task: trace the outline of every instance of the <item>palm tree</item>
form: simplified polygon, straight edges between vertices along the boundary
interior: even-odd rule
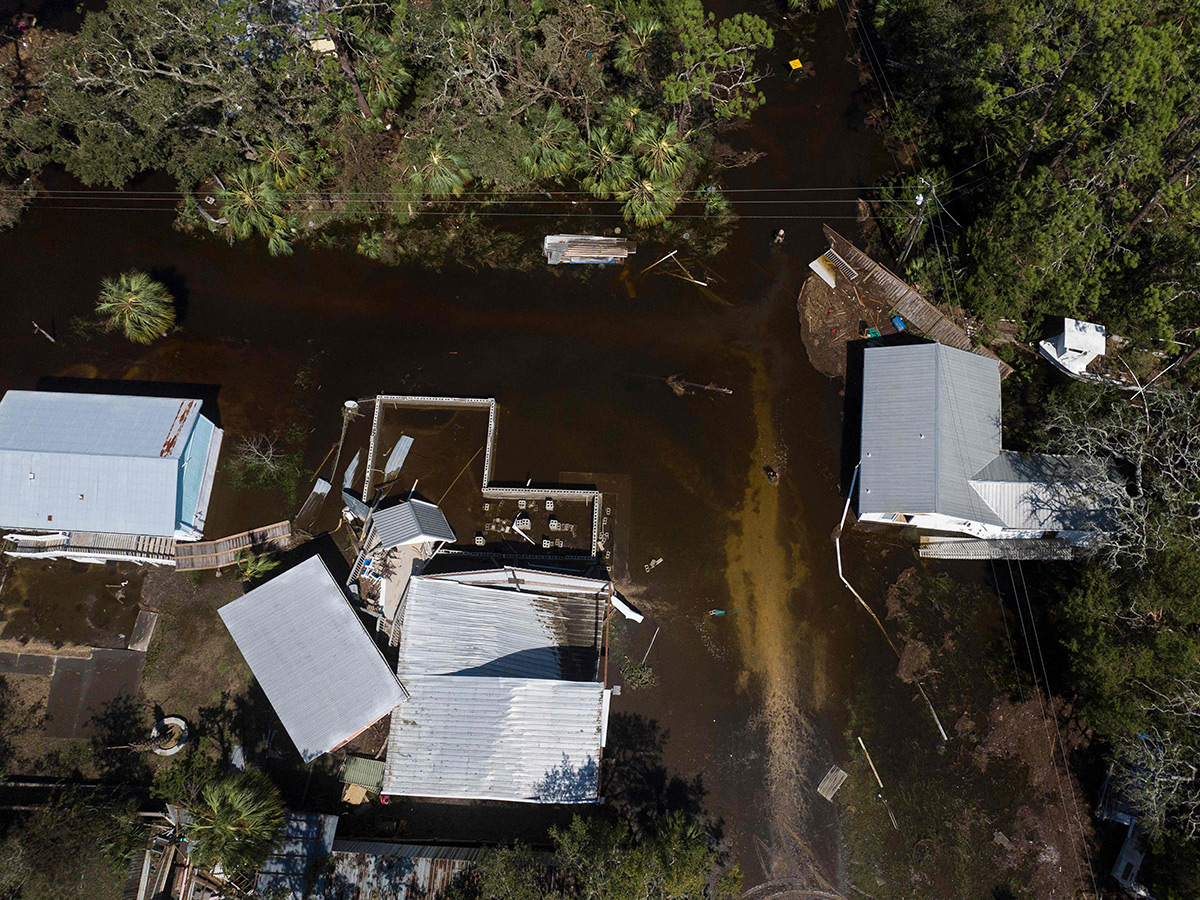
[[[120,330],[129,340],[146,345],[165,335],[175,324],[175,311],[173,298],[165,285],[141,271],[133,270],[114,279],[102,278],[100,295],[95,311],[102,320],[102,327],[107,331]]]
[[[382,119],[387,111],[396,107],[400,103],[413,81],[412,75],[405,64],[406,58],[401,44],[394,35],[386,34],[366,28],[353,35],[355,56],[365,68],[359,74],[359,80],[369,106],[375,116]]]
[[[273,178],[261,170],[257,172],[249,167],[244,167],[224,178],[224,187],[217,195],[221,205],[221,212],[236,239],[244,240],[258,234],[268,239],[268,249],[272,255],[289,255],[292,251],[286,232],[294,225],[285,214],[282,195]]]
[[[582,174],[581,184],[596,197],[605,199],[625,190],[636,174],[630,157],[621,151],[621,143],[612,137],[606,127],[601,126],[593,129],[582,154],[578,169]]]
[[[579,133],[574,123],[563,116],[561,108],[555,103],[544,114],[542,120],[533,122],[534,142],[529,152],[521,160],[522,167],[531,179],[540,180],[561,176],[571,171],[578,162]]]
[[[644,69],[647,52],[654,38],[661,30],[661,24],[656,20],[648,18],[637,18],[629,22],[629,31],[618,39],[614,67],[623,74],[633,76]]]
[[[251,770],[207,784],[202,790],[199,799],[189,810],[193,821],[186,826],[185,833],[189,846],[188,854],[191,861],[209,868],[219,864],[226,873],[252,872],[262,864],[279,844],[284,820],[284,808],[279,792],[264,774]]]
[[[641,128],[635,136],[633,146],[638,158],[639,167],[646,176],[656,180],[676,180],[685,168],[690,149],[686,142],[691,132],[680,135],[677,123],[671,122],[664,126],[649,124]]]
[[[618,193],[618,198],[625,202],[622,208],[624,217],[641,227],[657,225],[665,221],[673,211],[680,198],[680,191],[671,183],[660,183],[645,179],[638,179],[628,189]]]
[[[415,169],[409,180],[413,186],[434,197],[461,194],[470,179],[470,174],[463,166],[460,158],[444,149],[441,142],[437,141],[432,146],[423,164]]]
[[[296,140],[270,137],[257,149],[260,170],[274,185],[280,191],[291,189],[314,175],[316,158],[312,150]]]
[[[601,123],[608,127],[616,134],[626,138],[631,137],[637,130],[642,121],[643,111],[637,101],[622,95],[617,95],[603,107],[600,117]]]
[[[267,554],[257,554],[247,549],[243,549],[236,554],[234,561],[239,579],[243,581],[250,581],[261,577],[277,568],[279,564],[278,560],[274,560]]]

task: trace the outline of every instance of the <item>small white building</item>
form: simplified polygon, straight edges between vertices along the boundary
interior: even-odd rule
[[[1067,374],[1076,377],[1084,376],[1088,365],[1096,358],[1106,353],[1106,330],[1104,326],[1071,318],[1065,318],[1062,332],[1038,343],[1038,349],[1043,356]]]
[[[1020,454],[1002,449],[1000,374],[996,360],[948,346],[929,343],[903,346],[869,347],[864,351],[863,406],[858,500],[859,520],[905,526],[990,540],[1055,538],[1075,545],[1113,526],[1111,474],[1081,459],[1045,454]]]

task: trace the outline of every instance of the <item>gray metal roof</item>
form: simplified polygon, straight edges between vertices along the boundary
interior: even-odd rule
[[[405,683],[410,695],[392,714],[384,793],[408,796],[561,803],[596,802],[599,794],[599,769],[608,694],[601,683],[531,679],[428,675],[410,679]]]
[[[606,601],[597,593],[580,597],[559,597],[493,586],[465,584],[445,576],[411,578],[400,607],[400,649],[397,674],[406,687],[409,678],[424,675],[463,675],[578,680],[595,678]]]
[[[398,674],[409,695],[392,715],[384,793],[400,795],[549,802],[594,802],[598,796],[598,769],[607,716],[608,694],[595,680],[608,583],[579,578],[575,594],[568,591],[566,581],[556,581],[556,596],[492,584],[471,583],[480,573],[463,573],[461,582],[453,575],[412,577],[401,604]]]
[[[111,395],[10,391],[0,401],[0,527],[46,530],[71,530],[171,536],[176,532],[180,514],[180,461],[200,414],[200,400]],[[197,454],[201,465],[205,454]]]
[[[971,479],[970,485],[1008,527],[1027,530],[1078,531],[1102,529],[1113,524],[1113,503],[1110,496],[1115,483],[1103,468],[1084,459],[1044,454],[1021,454],[1003,451]]]
[[[390,712],[401,701],[402,689],[369,634],[319,557],[313,557],[221,608],[218,612],[306,763],[337,747]]]
[[[406,544],[421,543],[433,541],[454,541],[456,537],[445,516],[435,504],[413,499],[376,512],[373,517],[376,532],[385,550]]]
[[[938,343],[887,347],[868,347],[864,352],[863,399],[859,513],[935,513],[1002,526],[1002,520],[972,489],[968,480],[992,461],[1001,450],[1000,375],[996,361]]]

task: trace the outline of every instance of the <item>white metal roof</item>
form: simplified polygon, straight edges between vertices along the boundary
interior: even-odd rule
[[[1090,354],[1103,355],[1106,351],[1106,328],[1101,325],[1071,318],[1064,318],[1064,345],[1068,350],[1085,352]]]
[[[555,578],[555,595],[486,582],[485,573],[471,572],[458,575],[412,577],[401,605],[398,674],[408,693],[392,717],[384,792],[398,795],[547,802],[594,802],[598,797],[598,770],[607,717],[608,693],[596,679],[608,583],[578,578],[575,592],[566,590],[567,579]]]
[[[180,461],[200,415],[201,400],[113,395],[10,391],[0,401],[0,527],[48,530],[73,530],[171,536],[180,522]],[[199,464],[204,464],[204,454],[199,454]]]
[[[597,592],[579,597],[559,597],[491,586],[460,583],[449,577],[416,576],[410,580],[401,604],[398,676],[406,686],[410,678],[427,675],[453,675],[506,676],[545,679],[595,679],[606,598]]]
[[[384,549],[388,549],[407,544],[441,541],[453,542],[456,537],[445,516],[435,504],[413,499],[376,512],[373,516],[375,529]]]
[[[608,693],[601,683],[559,681],[542,679],[459,676],[420,676],[405,682],[410,695],[393,713],[388,748],[384,793],[408,796],[557,803],[594,802],[598,799],[600,760]]]
[[[1114,480],[1099,467],[1079,458],[1039,454],[1021,454],[1004,451],[970,480],[971,486],[1009,528],[1028,530],[1061,531],[1082,531],[1102,529],[1112,526]]]
[[[218,612],[306,763],[337,747],[390,712],[403,697],[399,683],[320,557],[313,557],[221,608]]]

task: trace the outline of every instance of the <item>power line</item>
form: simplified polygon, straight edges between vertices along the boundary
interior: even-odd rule
[[[877,189],[872,185],[824,186],[777,188],[708,189],[698,188],[678,191],[682,195],[694,194],[701,198],[717,195],[755,193],[809,193],[838,191],[869,192]],[[35,191],[39,195],[107,195],[122,196],[132,194],[151,197],[173,197],[178,198],[197,195],[195,191],[143,191],[120,189],[91,188],[73,189],[50,189],[42,188]],[[284,192],[285,197],[322,197],[326,196],[349,197],[399,196],[414,200],[425,199],[429,195],[416,191],[331,191],[315,190],[292,190]],[[548,196],[595,196],[588,190],[552,190],[532,189],[530,190],[497,192],[497,197]],[[29,193],[29,188],[0,188],[0,193]]]
[[[466,212],[460,211],[413,210],[413,217],[428,216],[453,216],[461,214],[478,217],[517,218],[539,218],[555,220],[567,218],[596,219],[619,219],[625,222],[626,218],[622,213],[549,212],[474,211]],[[76,211],[128,211],[175,214],[177,210],[173,207],[112,206],[107,205],[93,206],[69,205],[58,206],[38,204],[37,209]],[[858,220],[858,215],[845,215],[752,214],[735,216],[739,220],[808,220],[819,221],[842,220]],[[323,217],[334,216],[350,216],[361,217],[369,215],[369,211],[343,210],[322,210],[313,214]],[[666,219],[705,219],[711,217],[703,213],[672,213]],[[907,216],[880,217],[876,219],[888,219],[907,220]]]
[[[1033,612],[1027,585],[1024,574],[1022,562],[1019,558],[1017,562],[1026,604],[1030,617],[1030,624],[1033,632],[1047,697],[1053,697],[1040,641],[1040,637],[1033,619]],[[1099,892],[1094,875],[1090,851],[1083,833],[1083,826],[1075,796],[1075,791],[1070,791],[1072,807],[1080,835],[1080,840],[1082,844],[1094,890],[1098,896]],[[1059,750],[1066,772],[1070,771],[1057,715],[1052,715]]]
[[[1038,683],[1037,667],[1034,662],[1032,648],[1029,639],[1029,631],[1033,631],[1039,647],[1039,657],[1041,657],[1040,642],[1037,633],[1032,607],[1026,586],[1025,591],[1025,601],[1029,614],[1029,629],[1026,629],[1025,618],[1012,569],[1012,563],[1010,559],[1007,563],[1017,609],[1029,660],[1040,713],[1042,718],[1047,741],[1051,744],[1051,754],[1050,763],[1055,775],[1056,784],[1064,812],[1068,812],[1066,795],[1053,751],[1054,741],[1050,733],[1050,718],[1055,716],[1052,708],[1049,717],[1046,711],[1046,703]],[[1077,807],[1074,803],[1074,791],[1072,790],[1072,805],[1074,810],[1079,842],[1082,846],[1087,861],[1088,873],[1093,885],[1094,892],[1099,895],[1098,887],[1096,883],[1089,851]],[[1069,777],[1070,770],[1061,741],[1061,733],[1055,720],[1054,725],[1058,740],[1059,750]],[[1053,699],[1047,678],[1043,677],[1045,688],[1045,698]],[[1082,866],[1077,854],[1075,854],[1077,869],[1082,878]],[[1046,674],[1043,660],[1043,676]],[[1022,571],[1022,584],[1024,585],[1023,569]],[[1068,831],[1071,825],[1068,818]],[[1018,567],[1022,563],[1018,559]]]

